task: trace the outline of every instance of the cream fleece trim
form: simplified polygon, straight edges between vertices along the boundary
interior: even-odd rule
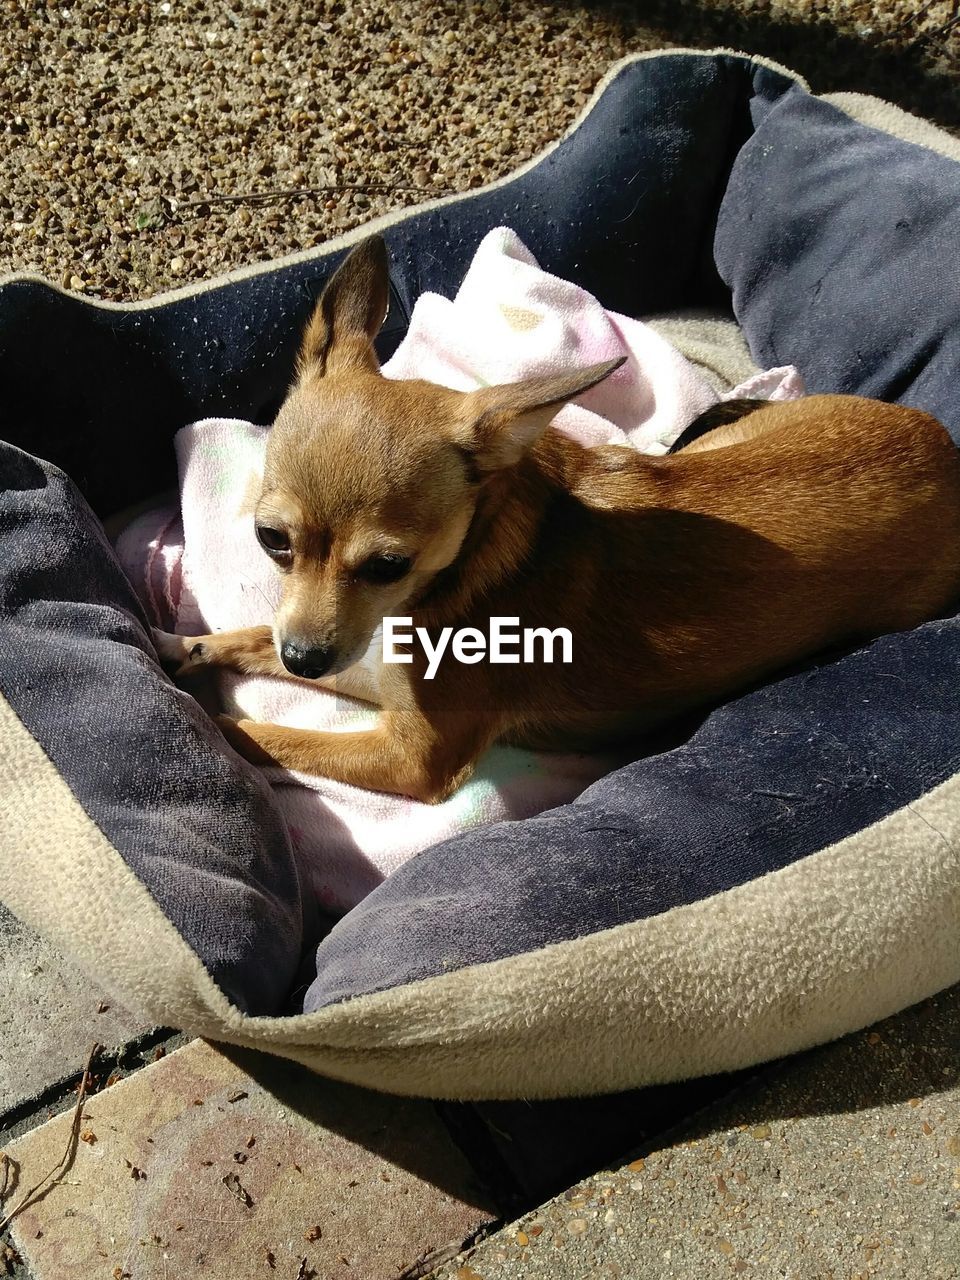
[[[799,74],[769,59],[722,47],[707,50],[679,48],[646,51],[627,56],[613,64],[597,86],[587,104],[564,134],[531,159],[502,177],[476,189],[431,200],[380,216],[325,242],[322,246],[239,268],[208,281],[188,285],[147,298],[125,303],[82,297],[87,305],[113,311],[150,310],[176,300],[198,295],[273,271],[278,268],[323,257],[332,251],[348,248],[371,234],[384,231],[412,215],[471,199],[508,186],[554,152],[568,137],[578,130],[594,109],[608,84],[627,66],[653,58],[670,57],[712,57],[726,55],[741,58],[787,76],[809,91],[809,86]],[[14,281],[40,283],[54,291],[72,297],[76,295],[36,273],[15,273],[0,274],[0,286]]]
[[[617,1090],[742,1067],[819,1043],[880,1019],[960,979],[960,775],[873,826],[797,863],[716,897],[640,922],[346,1002],[310,1015],[249,1019],[230,1006],[205,969],[99,829],[90,821],[48,758],[5,701],[0,699],[0,883],[11,910],[100,978],[113,982],[130,1008],[211,1039],[255,1047],[295,1059],[323,1073],[384,1090],[449,1098],[538,1097]]]
[[[911,114],[894,105],[873,96],[850,92],[821,95],[821,100],[833,106],[855,121],[913,144],[924,147],[960,163],[960,140],[929,121]]]

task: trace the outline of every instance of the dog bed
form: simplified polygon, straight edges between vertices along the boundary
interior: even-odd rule
[[[0,285],[0,357],[6,408],[0,458],[0,892],[8,906],[149,1017],[218,1040],[273,1050],[334,1076],[393,1091],[455,1098],[552,1096],[614,1090],[737,1068],[827,1040],[920,1000],[960,978],[960,618],[948,617],[791,672],[725,705],[589,787],[576,801],[536,817],[477,828],[428,849],[396,871],[327,931],[264,778],[227,748],[212,720],[159,670],[144,613],[96,517],[144,499],[173,477],[173,433],[205,415],[269,421],[287,385],[300,328],[326,276],[368,228],[320,250],[128,307],[91,303],[24,276]],[[859,94],[817,98],[786,69],[722,50],[641,55],[615,66],[570,134],[539,159],[501,183],[377,222],[393,253],[391,313],[379,345],[385,359],[402,339],[414,300],[427,290],[451,296],[485,232],[510,224],[550,273],[575,280],[616,313],[651,317],[691,355],[709,365],[719,310],[734,314],[758,366],[797,365],[809,390],[857,393],[919,406],[960,434],[960,295],[943,273],[960,240],[960,145],[932,126]]]

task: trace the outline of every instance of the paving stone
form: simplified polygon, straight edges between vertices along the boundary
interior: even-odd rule
[[[0,1116],[81,1070],[91,1043],[96,1041],[108,1048],[118,1047],[151,1029],[128,1012],[44,940],[0,906]]]
[[[86,1101],[74,1160],[60,1182],[13,1223],[14,1241],[36,1280],[172,1280],[176,1277],[240,1280],[248,1278],[397,1280],[420,1256],[436,1250],[455,1250],[492,1217],[467,1165],[428,1102],[388,1097],[322,1079],[295,1065],[250,1052],[222,1051],[197,1040]],[[61,1159],[72,1120],[65,1112],[7,1146],[21,1188],[30,1187]]]

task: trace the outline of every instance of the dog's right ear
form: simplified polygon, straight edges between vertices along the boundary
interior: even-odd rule
[[[330,372],[354,369],[378,370],[379,364],[372,344],[385,319],[389,303],[389,264],[387,248],[383,236],[375,235],[367,238],[351,251],[326,285],[306,329],[297,362],[297,373],[300,378],[315,372],[322,376]]]
[[[621,366],[628,357],[617,358],[566,373],[529,378],[519,382],[484,387],[462,395],[461,419],[454,438],[458,446],[472,461],[474,469],[481,474],[495,471],[514,465],[543,433],[565,404],[595,386]]]

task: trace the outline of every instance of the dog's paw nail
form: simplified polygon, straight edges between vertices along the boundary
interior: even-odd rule
[[[186,676],[195,671],[197,667],[203,667],[207,665],[208,648],[205,644],[193,637],[170,633],[157,629],[153,629],[154,644],[161,662],[165,669],[175,677]]]

